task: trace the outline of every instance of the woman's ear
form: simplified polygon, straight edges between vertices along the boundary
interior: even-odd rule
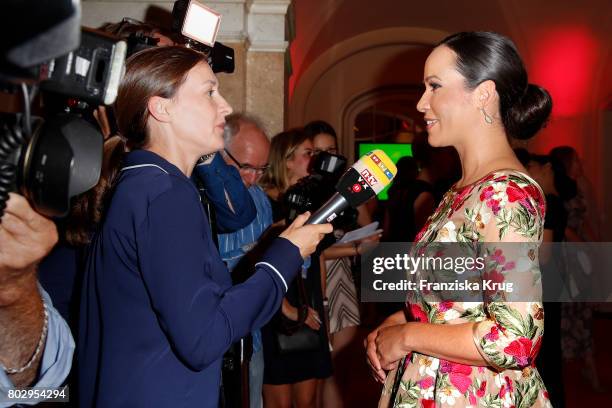
[[[497,100],[497,96],[495,83],[491,80],[486,80],[479,84],[475,89],[473,94],[474,96],[474,102],[478,109],[485,109],[489,106],[489,112],[491,104]]]
[[[153,116],[157,121],[162,122],[169,122],[171,119],[168,107],[172,100],[158,96],[154,96],[148,99],[147,108],[151,116]]]
[[[294,156],[293,154],[285,160],[285,165],[288,171],[288,174],[291,174],[292,170],[293,172],[294,164]]]

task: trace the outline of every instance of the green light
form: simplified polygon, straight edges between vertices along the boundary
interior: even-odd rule
[[[359,143],[358,148],[358,157],[361,157],[370,151],[378,149],[383,150],[396,165],[400,158],[406,156],[413,157],[412,148],[412,144],[404,143]],[[378,200],[387,200],[388,196],[387,191],[390,185],[389,185],[378,194]]]

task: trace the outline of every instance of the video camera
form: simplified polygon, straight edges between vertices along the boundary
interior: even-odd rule
[[[107,23],[100,29],[127,42],[127,57],[145,49],[162,45],[163,38],[196,50],[203,53],[214,72],[234,73],[234,53],[233,49],[215,41],[219,26],[221,15],[196,1],[176,1],[173,9],[172,34],[154,25],[127,17],[123,18],[120,23]],[[112,135],[117,133],[116,115],[112,106],[107,107],[104,113],[96,112],[97,105],[90,103],[82,98],[66,97],[48,98],[47,103],[52,111],[59,112],[67,111],[75,114],[87,120],[95,126],[100,126],[99,115],[106,115],[108,127],[105,131]]]
[[[74,114],[62,113],[43,119],[31,114],[38,88],[45,94],[74,97],[94,105],[107,105],[114,102],[124,68],[126,42],[93,30],[80,28],[80,3],[73,0],[55,0],[51,2],[40,2],[36,0],[9,0],[2,3],[7,25],[2,27],[0,65],[0,87],[7,99],[21,97],[21,107],[0,113],[0,217],[3,213],[9,192],[17,191],[27,197],[35,210],[46,216],[62,216],[69,212],[71,198],[88,190],[97,183],[101,171],[103,136],[96,127]],[[22,23],[27,15],[27,24]]]
[[[215,40],[219,29],[221,15],[196,0],[178,0],[175,1],[172,13],[173,18],[172,31],[181,37],[184,41],[186,47],[195,49],[206,54],[208,58],[208,62],[214,73],[220,72],[229,73],[233,73],[235,68],[234,55],[233,49]]]
[[[283,207],[286,219],[288,224],[294,220],[298,215],[306,211],[313,211],[317,209],[327,201],[336,191],[334,188],[345,171],[347,166],[347,160],[344,156],[332,154],[327,152],[320,152],[312,158],[309,168],[310,175],[301,179],[287,190],[283,199]],[[350,224],[356,220],[356,211],[349,209],[344,212],[343,217],[339,217],[334,222],[335,226],[345,225]]]
[[[127,57],[135,53],[145,49],[159,45],[159,38],[155,38],[155,34],[161,34],[172,39],[174,42],[196,50],[206,55],[208,63],[215,72],[233,73],[235,68],[234,59],[234,50],[216,40],[220,24],[221,15],[198,1],[194,0],[178,0],[173,3],[171,33],[165,32],[160,28],[145,22],[139,21],[129,18],[124,18],[119,24],[109,24],[105,29],[120,37],[126,39],[128,46]]]

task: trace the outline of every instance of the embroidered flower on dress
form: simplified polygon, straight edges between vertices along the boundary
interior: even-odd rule
[[[461,394],[456,388],[449,386],[440,390],[438,394],[440,398],[440,402],[443,404],[447,404],[451,406],[455,406],[456,398],[460,398]]]
[[[448,373],[450,382],[454,386],[459,390],[461,394],[465,394],[472,382],[470,376],[472,372],[472,367],[465,365],[442,360],[440,363],[440,373]]]
[[[483,230],[488,223],[490,219],[491,215],[491,213],[487,211],[478,211],[475,215],[474,220],[470,220],[474,222],[478,229]]]
[[[497,325],[491,327],[490,332],[484,336],[488,341],[493,342],[497,341],[499,338],[499,330]]]
[[[529,365],[531,358],[530,358],[532,350],[532,342],[529,338],[521,337],[520,338],[511,342],[508,346],[504,348],[504,352],[514,358],[518,366],[523,367]]]
[[[418,304],[410,304],[410,310],[411,314],[415,321],[420,322],[428,322],[428,316]]]
[[[457,237],[456,226],[452,221],[448,221],[439,231],[437,237],[439,242],[457,242]]]
[[[473,185],[472,187],[466,187],[462,189],[458,192],[454,198],[452,203],[451,204],[451,208],[448,214],[448,218],[451,218],[454,212],[458,210],[464,203],[467,197],[469,196],[473,189]]]
[[[421,392],[422,398],[427,399],[433,399],[434,397],[434,378],[432,377],[426,377],[423,379],[418,383],[421,390]]]
[[[509,408],[513,407],[513,397],[512,399],[514,389],[512,383],[512,382],[508,376],[504,376],[502,385],[499,392],[499,396],[502,401],[504,408]],[[496,382],[497,384],[497,377]]]
[[[436,404],[435,405],[435,400],[429,399],[425,399],[421,401],[422,404],[422,408],[435,408]]]
[[[419,369],[419,373],[422,377],[426,375],[432,377],[436,377],[438,368],[439,368],[440,360],[432,357],[423,356],[418,359]]]
[[[487,381],[485,379],[480,385],[480,386],[476,392],[476,395],[480,398],[484,397],[487,385]]]
[[[501,209],[508,203],[508,196],[506,193],[506,187],[505,183],[496,182],[491,185],[487,186],[480,194],[480,200],[486,203],[489,208],[491,209],[494,215],[497,215]]]
[[[444,312],[453,308],[454,303],[451,301],[443,301],[438,304],[437,309],[442,312]]]

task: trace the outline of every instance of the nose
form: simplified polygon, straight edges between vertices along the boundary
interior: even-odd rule
[[[218,110],[220,115],[224,117],[230,115],[233,111],[232,107],[229,104],[223,97],[219,95],[220,99],[218,103]]]
[[[429,95],[427,91],[427,90],[423,92],[423,94],[417,104],[416,107],[419,112],[424,113],[429,109]]]
[[[258,174],[255,172],[243,172],[242,176],[244,183],[247,188],[249,188],[256,183],[258,178],[259,178]]]

